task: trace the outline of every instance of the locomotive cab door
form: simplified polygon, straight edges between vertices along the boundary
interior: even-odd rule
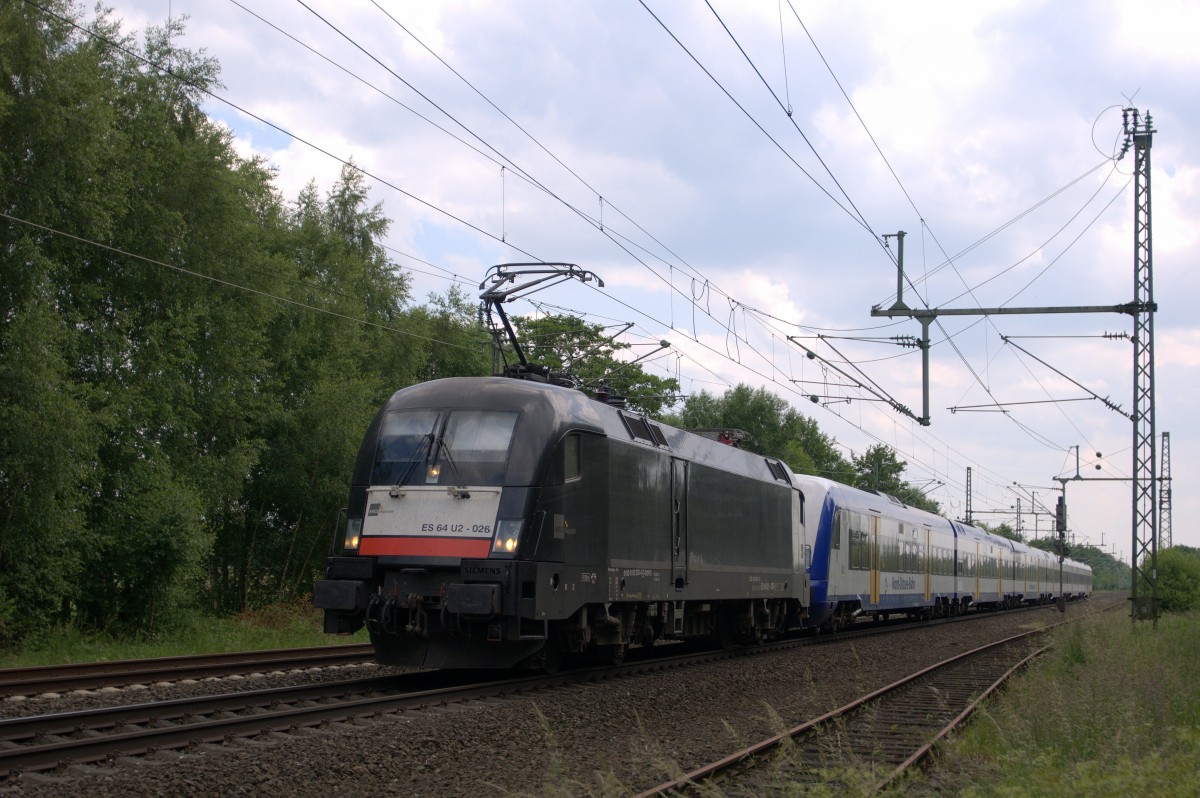
[[[675,589],[681,589],[687,584],[687,547],[688,543],[687,516],[687,492],[689,462],[672,457],[671,464],[671,575]]]

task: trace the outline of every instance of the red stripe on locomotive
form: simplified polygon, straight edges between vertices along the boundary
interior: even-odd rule
[[[360,542],[359,555],[392,556],[429,556],[471,558],[487,558],[490,551],[491,539],[468,539],[458,538],[397,536],[365,536]]]

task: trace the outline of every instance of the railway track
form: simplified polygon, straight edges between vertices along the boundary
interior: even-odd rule
[[[872,792],[878,792],[922,759],[941,739],[969,717],[980,704],[1018,670],[1051,647],[1034,644],[1034,638],[1066,622],[1062,621],[965,652],[923,669],[834,710],[639,794],[636,798],[699,795],[715,783],[724,794],[767,795],[787,784],[826,784],[826,774],[852,769],[869,781],[865,786]],[[1115,602],[1103,610],[1124,606],[1122,602]]]
[[[724,651],[692,650],[684,645],[670,646],[671,654],[663,656],[663,648],[631,652],[630,659],[620,665],[587,668],[553,675],[523,675],[480,682],[475,671],[430,671],[393,676],[270,689],[0,720],[0,776],[54,769],[63,764],[103,761],[118,756],[183,748],[194,745],[324,724],[377,713],[402,711],[612,679],[810,645],[835,644],[855,637],[901,631],[912,624],[884,624],[835,635],[809,637],[754,647]],[[934,623],[971,621],[959,618]]]
[[[0,669],[0,698],[17,695],[28,695],[140,684],[241,674],[253,671],[268,671],[369,662],[373,660],[373,648],[368,644],[343,645],[128,660]]]
[[[479,671],[432,671],[265,690],[248,690],[227,694],[0,720],[0,778],[57,768],[63,764],[107,761],[114,757],[139,755],[149,751],[181,749],[194,745],[316,726],[373,714],[398,712],[490,697],[503,696],[631,676],[817,644],[844,642],[850,638],[902,631],[913,624],[886,623],[835,635],[807,637],[754,647],[728,650],[695,650],[680,644],[664,657],[664,648],[635,651],[623,665],[594,667],[557,674],[529,674],[480,682]],[[961,618],[932,623],[971,623]]]

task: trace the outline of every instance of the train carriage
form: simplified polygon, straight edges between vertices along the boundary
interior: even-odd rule
[[[950,613],[957,596],[954,581],[954,532],[948,520],[909,506],[886,494],[864,491],[817,477],[797,476],[793,482],[803,494],[815,522],[808,526],[813,554],[810,575],[812,603],[806,625],[835,629],[846,626],[862,615],[885,616],[895,613],[924,617]]]
[[[951,616],[969,608],[1045,602],[1059,593],[1055,556],[906,505],[893,497],[793,473],[783,462],[665,425],[571,389],[532,380],[499,377],[442,379],[397,391],[367,430],[355,465],[342,552],[328,559],[326,576],[314,586],[314,604],[325,611],[326,632],[352,632],[366,625],[380,662],[438,667],[555,667],[565,655],[618,661],[629,646],[706,636],[724,644],[751,643],[797,628],[839,629],[862,616]],[[1090,594],[1090,568],[1066,561],[1062,595],[1073,598]]]

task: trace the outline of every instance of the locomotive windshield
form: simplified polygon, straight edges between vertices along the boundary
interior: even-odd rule
[[[443,437],[443,441],[455,463],[460,465],[470,463],[489,463],[501,465],[505,462],[517,417],[516,412],[474,411],[463,410],[450,412]]]
[[[404,410],[387,413],[380,428],[371,478],[372,485],[436,484],[495,485],[501,484],[518,413],[506,411],[462,410],[447,411],[427,410]]]

